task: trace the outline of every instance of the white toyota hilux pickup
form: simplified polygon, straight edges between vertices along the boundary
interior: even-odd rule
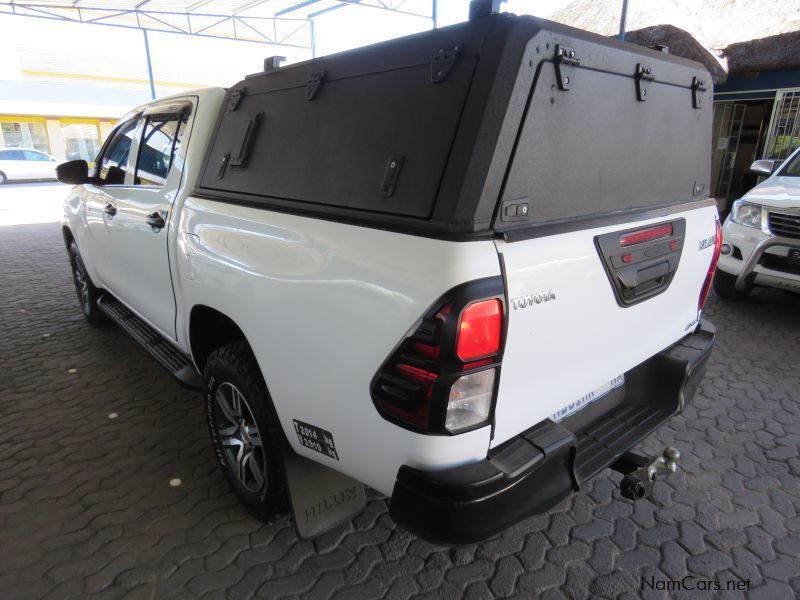
[[[792,292],[800,292],[800,148],[782,162],[774,160],[757,160],[751,167],[751,172],[766,176],[766,179],[735,202],[723,228],[723,241],[718,269],[714,281],[714,288],[719,296],[729,299],[740,299],[746,297],[754,286],[770,287]]]
[[[445,543],[466,543],[490,537],[531,514],[547,510],[607,466],[622,473],[621,493],[630,499],[648,495],[656,479],[675,470],[679,452],[670,448],[655,458],[634,455],[631,448],[693,399],[713,346],[714,328],[700,318],[721,245],[715,202],[708,196],[711,95],[709,74],[697,63],[533,18],[491,14],[450,27],[281,68],[275,60],[229,89],[201,89],[138,107],[122,119],[101,150],[92,173],[81,160],[60,166],[60,180],[74,185],[64,204],[63,232],[83,313],[92,324],[114,320],[185,384],[204,389],[211,438],[231,487],[253,514],[265,520],[292,510],[301,535],[314,536],[364,507],[364,483],[390,497],[390,513],[397,523],[423,537]]]

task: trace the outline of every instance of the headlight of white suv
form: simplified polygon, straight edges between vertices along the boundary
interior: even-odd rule
[[[733,221],[741,225],[757,228],[761,229],[762,210],[761,206],[748,203],[738,199],[733,205],[731,213],[731,217]]]

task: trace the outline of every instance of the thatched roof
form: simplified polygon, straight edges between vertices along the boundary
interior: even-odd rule
[[[658,25],[651,27],[627,32],[625,40],[632,43],[648,47],[659,45],[667,46],[672,54],[700,62],[708,69],[712,76],[715,84],[719,84],[725,81],[727,77],[726,63],[720,60],[720,57],[701,44],[688,32],[671,25]]]
[[[673,53],[703,62],[712,72],[717,83],[724,81],[726,74],[775,69],[800,67],[800,3],[792,0],[629,0],[626,26],[626,40],[648,46],[659,44],[667,45]],[[607,36],[618,35],[623,0],[577,0],[550,16],[552,20]]]

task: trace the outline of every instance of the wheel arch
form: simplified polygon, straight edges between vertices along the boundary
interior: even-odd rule
[[[70,229],[67,225],[62,225],[62,234],[64,242],[66,247],[69,248],[70,244],[75,239]]]
[[[252,348],[244,333],[234,320],[218,310],[205,305],[195,305],[190,312],[189,331],[189,344],[192,357],[199,371],[202,372],[209,355],[216,349],[229,344],[242,341]]]

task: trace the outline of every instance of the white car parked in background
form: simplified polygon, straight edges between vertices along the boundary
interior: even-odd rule
[[[34,149],[22,148],[6,148],[0,150],[0,184],[15,180],[21,180],[56,179],[56,166],[60,163],[57,159],[50,155]]]
[[[733,208],[723,227],[723,243],[715,281],[715,291],[723,298],[735,299],[745,297],[754,286],[763,286],[800,292],[800,148],[784,162],[769,160],[760,160],[753,163],[751,172],[768,176],[765,180],[734,203]]]

